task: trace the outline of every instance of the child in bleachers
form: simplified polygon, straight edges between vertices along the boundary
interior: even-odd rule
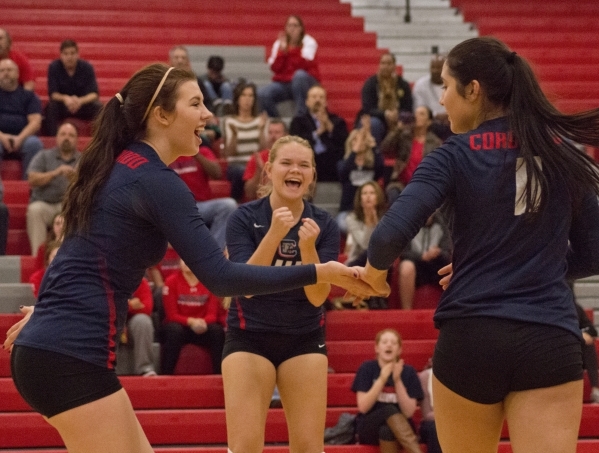
[[[121,337],[121,345],[127,344],[133,348],[134,374],[146,377],[157,376],[154,366],[152,347],[154,339],[154,329],[153,322],[151,317],[153,309],[153,301],[151,288],[147,280],[143,278],[139,286],[128,301],[128,313],[126,326]]]
[[[163,290],[163,300],[165,315],[165,319],[161,334],[162,346],[162,374],[173,374],[182,348],[186,343],[191,343],[209,348],[212,360],[213,372],[220,375],[221,359],[224,341],[224,330],[222,325],[218,323],[218,315],[220,303],[220,299],[206,289],[185,263],[180,259],[180,270],[166,278]]]
[[[401,359],[402,343],[400,334],[393,329],[385,329],[377,333],[375,341],[376,359],[365,361],[358,369],[351,389],[356,395],[359,413],[356,419],[356,427],[359,444],[379,445],[381,453],[397,452],[397,443],[399,443],[407,453],[422,453],[411,418],[424,397],[420,381],[416,370]]]
[[[63,237],[64,218],[61,213],[57,213],[54,217],[52,221],[52,228],[49,230],[48,235],[46,242],[42,243],[37,251],[36,258],[36,265],[37,269],[45,268],[45,256],[48,243],[56,241],[61,244]]]

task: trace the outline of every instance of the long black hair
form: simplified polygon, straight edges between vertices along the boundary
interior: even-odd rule
[[[520,149],[520,155],[526,168],[527,180],[521,201],[526,205],[525,214],[529,215],[543,210],[546,204],[551,181],[563,180],[575,205],[584,193],[593,192],[599,195],[599,169],[594,161],[583,151],[578,148],[576,144],[599,146],[599,108],[575,114],[563,114],[551,104],[542,91],[532,69],[526,60],[510,50],[503,42],[491,37],[480,37],[467,40],[454,47],[447,57],[446,64],[450,74],[458,81],[458,93],[464,96],[466,86],[474,80],[478,81],[491,109],[499,107],[506,111],[510,129]]]
[[[144,115],[158,86],[169,68],[166,64],[156,63],[145,67],[134,74],[119,93],[105,104],[93,126],[92,139],[82,154],[74,181],[67,192],[64,200],[65,237],[88,229],[95,196],[108,177],[117,158],[129,143],[145,138],[147,120]],[[193,72],[175,68],[170,71],[152,105],[161,107],[168,112],[174,111],[178,88],[184,81],[197,80]]]

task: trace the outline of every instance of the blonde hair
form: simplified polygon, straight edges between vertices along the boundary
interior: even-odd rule
[[[375,157],[373,149],[374,149],[376,145],[376,141],[370,132],[367,136],[363,146],[364,149],[359,151],[364,152],[364,166],[368,168],[373,168],[374,166]],[[345,145],[345,150],[344,159],[346,159],[350,156],[353,151],[352,148],[353,148],[352,144],[358,134],[363,133],[361,129],[353,129],[346,140]]]
[[[312,160],[312,164],[314,171],[314,179],[309,188],[308,193],[303,197],[306,198],[312,197],[316,183],[316,164],[313,149],[308,141],[298,136],[292,135],[287,135],[278,139],[272,146],[269,152],[268,161],[271,165],[276,159],[278,150],[284,146],[292,143],[296,143],[306,148],[311,151]],[[268,180],[259,186],[257,192],[258,198],[266,197],[272,193],[272,181]]]

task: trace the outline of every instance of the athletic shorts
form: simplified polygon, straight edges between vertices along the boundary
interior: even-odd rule
[[[260,332],[250,331],[229,327],[226,333],[224,349],[223,350],[223,359],[234,352],[247,352],[262,356],[271,362],[276,368],[282,363],[287,360],[300,355],[315,353],[327,355],[327,351],[325,341],[324,328],[320,328],[312,332],[304,334],[285,334],[269,332]]]
[[[11,369],[14,382],[17,389],[25,401],[36,411],[49,418],[53,416],[113,394],[122,388],[114,370],[102,367],[62,354],[35,348],[23,346],[14,346],[11,355]]]
[[[487,317],[467,317],[469,318],[447,320],[442,322],[433,358],[433,371],[436,378],[449,389],[463,397],[475,402],[485,404],[501,403],[510,392],[549,387],[583,379],[581,340],[572,333],[562,328],[552,326]]]

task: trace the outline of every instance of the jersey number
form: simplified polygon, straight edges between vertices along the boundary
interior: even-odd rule
[[[514,215],[518,216],[524,214],[526,211],[526,200],[523,196],[527,181],[527,174],[524,162],[522,158],[517,158],[516,165],[516,179],[515,204]],[[535,206],[540,199],[540,189],[538,186],[538,182],[535,178],[531,186],[531,190],[536,190]],[[542,168],[542,163],[540,157],[536,156],[535,159],[538,165]]]

